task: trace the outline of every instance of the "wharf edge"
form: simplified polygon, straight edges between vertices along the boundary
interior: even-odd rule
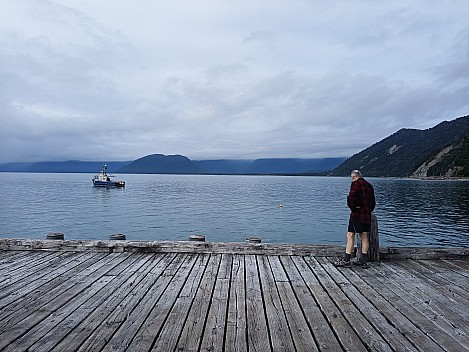
[[[305,246],[243,243],[215,243],[116,241],[77,241],[0,239],[0,351],[36,350],[41,351],[375,351],[469,351],[469,257],[467,248],[392,248],[380,262],[371,263],[369,269],[353,268],[335,268],[332,264],[335,253],[342,254],[342,246]]]
[[[119,252],[162,253],[227,253],[250,254],[279,255],[289,255],[336,256],[342,256],[345,250],[345,246],[333,245],[317,245],[311,244],[305,245],[293,244],[231,242],[208,242],[186,241],[141,241],[119,240],[56,240],[0,238],[0,250],[40,250],[63,251],[84,251]],[[379,247],[380,259],[456,259],[469,257],[469,247],[420,247],[397,246],[393,247]]]

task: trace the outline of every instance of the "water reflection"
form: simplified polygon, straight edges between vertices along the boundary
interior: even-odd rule
[[[463,181],[428,181],[407,179],[403,180],[383,179],[375,179],[374,182],[377,195],[378,208],[376,212],[380,220],[380,236],[387,242],[391,244],[399,244],[404,242],[410,245],[424,245],[467,246],[469,238],[469,182]]]

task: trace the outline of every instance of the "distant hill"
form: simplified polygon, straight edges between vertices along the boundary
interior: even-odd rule
[[[336,176],[348,176],[353,169],[360,169],[365,176],[386,177],[469,177],[469,116],[464,116],[449,122],[445,121],[427,130],[407,129],[402,129],[390,136],[354,155],[335,168],[330,174]]]
[[[104,164],[108,165],[108,172],[114,172],[132,162],[129,161],[94,162],[71,160],[72,161],[54,162],[20,162],[0,164],[0,172],[26,172],[49,173],[96,173],[102,170]]]
[[[198,174],[205,173],[203,169],[186,157],[181,155],[173,155],[153,154],[138,159],[118,170],[119,173],[144,174]]]

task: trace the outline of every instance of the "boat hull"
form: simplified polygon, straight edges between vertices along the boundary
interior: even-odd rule
[[[109,188],[116,187],[125,187],[125,182],[123,181],[101,181],[93,180],[93,186],[96,187],[105,187]]]

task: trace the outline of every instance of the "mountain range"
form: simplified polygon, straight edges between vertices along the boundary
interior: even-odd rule
[[[134,161],[116,161],[106,162],[109,173],[150,174],[250,174],[256,175],[261,174],[300,174],[323,173],[328,171],[339,165],[346,158],[329,158],[309,159],[289,158],[245,160],[232,160],[228,159],[212,160],[193,160],[181,155],[173,155],[154,154],[145,156]],[[65,161],[63,162],[24,162],[8,163],[0,165],[0,172],[34,172],[73,173],[95,173],[101,170],[104,162],[76,161]]]
[[[345,160],[345,158],[297,159],[299,158],[280,158],[248,160],[232,160],[228,159],[212,160],[193,160],[181,155],[174,155],[152,154],[138,159],[116,171],[120,173],[145,174],[252,174],[287,174],[310,173],[318,173],[325,172],[332,169]]]
[[[445,121],[429,129],[424,130],[412,129],[402,129],[356,154],[349,158],[319,158],[313,159],[291,158],[270,158],[251,160],[232,160],[228,159],[210,160],[191,160],[185,156],[156,154],[148,155],[133,161],[116,161],[106,162],[109,172],[117,173],[150,174],[239,174],[312,175],[348,176],[352,170],[359,169],[364,175],[374,177],[415,177],[419,178],[436,177],[469,177],[469,115],[450,121]],[[23,162],[0,164],[0,172],[72,172],[95,173],[102,169],[103,162],[75,161],[65,161],[63,162]]]

